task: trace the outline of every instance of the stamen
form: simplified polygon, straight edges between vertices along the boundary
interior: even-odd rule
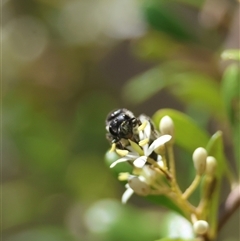
[[[140,131],[144,130],[147,125],[148,122],[146,120],[138,127],[138,131]]]
[[[119,155],[124,157],[125,156],[130,152],[126,150],[124,150],[116,149],[116,153]]]
[[[116,143],[113,143],[110,150],[108,151],[110,152],[114,152],[116,148]]]
[[[124,181],[128,180],[128,179],[130,175],[128,172],[123,172],[125,173],[119,173],[118,180],[120,181]]]
[[[144,139],[139,142],[139,146],[143,146],[147,144],[149,141],[149,139],[147,138],[145,139]]]
[[[140,155],[143,155],[144,153],[142,149],[140,148],[138,144],[134,142],[129,139],[130,144],[131,146],[134,150],[135,151]]]

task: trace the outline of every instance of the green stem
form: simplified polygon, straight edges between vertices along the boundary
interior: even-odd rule
[[[173,144],[171,142],[166,144],[168,157],[169,165],[169,170],[172,176],[171,182],[172,188],[173,190],[177,192],[180,197],[182,194],[182,192],[178,185],[178,184],[176,180],[176,176],[175,161],[173,148]]]
[[[186,200],[188,199],[191,194],[192,194],[199,184],[201,179],[201,176],[197,174],[194,179],[192,183],[191,184],[182,195],[182,198]]]

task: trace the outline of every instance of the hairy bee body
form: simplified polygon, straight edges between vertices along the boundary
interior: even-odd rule
[[[115,110],[108,114],[107,118],[106,119],[106,130],[108,131],[107,138],[110,142],[115,143],[121,146],[123,146],[128,142],[127,140],[129,139],[136,142],[138,141],[138,133],[137,128],[141,125],[141,121],[137,118],[136,118],[132,112],[126,109],[117,109],[119,110]]]
[[[121,109],[115,110],[109,113],[106,119],[106,128],[107,132],[108,132],[106,136],[108,140],[109,140],[111,144],[115,143],[117,147],[121,149],[125,149],[125,147],[129,145],[129,140],[130,140],[137,143],[140,141],[139,138],[139,132],[138,127],[143,123],[141,122],[148,121],[150,124],[151,130],[151,134],[149,140],[149,144],[159,136],[159,134],[156,130],[151,120],[148,116],[142,114],[138,118],[134,116],[134,114],[130,111],[124,108]]]

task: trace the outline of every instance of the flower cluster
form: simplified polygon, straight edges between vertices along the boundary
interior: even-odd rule
[[[195,178],[188,188],[183,192],[177,183],[173,148],[175,137],[174,124],[171,118],[168,116],[163,117],[160,122],[157,131],[150,118],[143,115],[139,117],[140,124],[134,132],[136,136],[131,139],[123,139],[125,145],[113,143],[110,151],[114,151],[120,157],[109,166],[113,168],[120,163],[125,162],[129,163],[132,167],[131,173],[127,172],[120,172],[118,179],[121,181],[126,181],[126,190],[122,196],[122,203],[126,203],[134,193],[141,196],[156,195],[164,195],[173,201],[182,211],[187,219],[193,223],[193,229],[197,235],[202,235],[208,232],[209,227],[205,211],[207,207],[210,198],[206,195],[210,194],[211,183],[214,183],[214,179],[217,165],[216,159],[208,154],[206,150],[202,147],[197,148],[193,153],[192,157],[193,161],[193,165],[196,171]],[[187,200],[199,184],[203,175],[206,175],[205,182],[207,182],[206,194],[202,196],[198,206],[196,208]]]
[[[169,178],[170,175],[168,174],[167,167],[162,155],[158,153],[164,152],[165,144],[169,142],[172,138],[172,136],[167,134],[161,135],[156,131],[150,119],[143,115],[142,114],[139,118],[142,124],[138,128],[139,143],[129,140],[129,144],[123,149],[114,149],[115,151],[121,158],[112,163],[110,167],[111,168],[122,162],[129,162],[133,167],[133,173],[119,173],[119,180],[128,182],[126,185],[126,190],[122,197],[122,202],[126,203],[133,193],[144,196],[149,195],[154,195],[163,193],[167,191],[168,185],[163,181],[164,177]]]

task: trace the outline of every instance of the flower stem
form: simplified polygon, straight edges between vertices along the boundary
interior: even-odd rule
[[[168,157],[169,163],[169,169],[174,179],[176,179],[176,175],[175,164],[174,158],[173,145],[170,143],[168,143],[166,144]]]
[[[192,194],[199,184],[201,179],[201,176],[197,174],[194,179],[192,183],[191,184],[182,195],[182,198],[186,200],[187,199],[188,199],[191,194]]]
[[[180,197],[182,194],[182,192],[179,187],[176,179],[176,178],[175,161],[173,149],[173,144],[171,142],[166,144],[168,157],[169,166],[169,170],[172,176],[172,181],[171,179],[172,183],[171,181],[172,189],[176,192],[177,192]]]
[[[158,165],[156,161],[148,157],[147,161],[151,164],[156,168],[156,170],[163,172],[168,180],[171,180],[172,178],[171,174],[166,170],[165,170]]]

